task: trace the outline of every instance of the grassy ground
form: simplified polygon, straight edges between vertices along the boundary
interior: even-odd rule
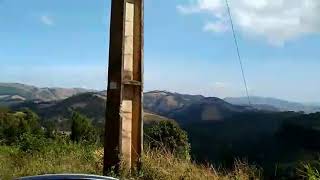
[[[32,175],[36,175],[52,173],[76,173],[97,174],[101,174],[102,170],[102,161],[103,151],[95,147],[76,145],[78,144],[54,144],[45,147],[39,152],[28,153],[22,152],[16,147],[0,146],[0,179],[10,179],[23,176]],[[174,180],[191,179],[195,180],[200,179],[235,180],[260,179],[259,171],[255,168],[242,163],[238,163],[233,170],[228,171],[218,170],[208,167],[197,165],[187,160],[178,159],[168,153],[164,153],[155,151],[146,151],[143,158],[144,162],[141,172],[140,172],[130,176],[127,174],[123,173],[121,179],[135,179],[150,180],[154,179],[161,180]]]
[[[99,174],[101,171],[99,165],[99,161],[94,158],[92,149],[86,147],[84,148],[77,145],[67,145],[60,147],[52,146],[45,149],[41,152],[31,153],[26,153],[19,151],[19,149],[15,147],[5,147],[7,146],[0,147],[0,179],[12,179],[12,178],[30,175],[34,175],[52,173],[60,173],[67,172],[80,173]]]
[[[234,168],[233,170],[227,171],[214,169],[213,167],[198,165],[187,160],[179,159],[168,153],[163,153],[155,151],[147,151],[144,156],[144,162],[143,171],[144,179],[175,180],[189,179],[192,180],[204,179],[217,180],[239,180],[260,179],[260,171],[254,167],[250,167],[248,164],[239,162]]]

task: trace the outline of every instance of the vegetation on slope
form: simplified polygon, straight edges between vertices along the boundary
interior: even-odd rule
[[[297,169],[301,169],[301,164],[313,164],[318,161],[320,146],[317,141],[320,137],[320,113],[310,114],[303,114],[291,112],[282,112],[278,113],[264,112],[266,113],[257,112],[253,113],[240,114],[236,117],[231,118],[221,122],[207,122],[187,124],[182,127],[188,132],[190,140],[193,158],[201,162],[208,162],[228,168],[233,166],[235,159],[247,159],[250,164],[256,164],[264,169],[264,177],[271,179],[297,179]]]
[[[245,159],[246,164],[257,164],[264,168],[263,173],[264,177],[274,179],[289,178],[296,179],[300,177],[316,177],[320,169],[317,158],[320,147],[313,139],[320,139],[319,124],[320,113],[307,115],[292,113],[256,113],[243,114],[235,119],[230,119],[218,123],[210,122],[183,125],[189,134],[182,130],[174,121],[152,115],[147,116],[152,123],[145,127],[145,141],[147,149],[144,156],[146,165],[141,172],[134,174],[134,178],[146,179],[150,178],[161,179],[160,176],[167,180],[169,177],[187,179],[193,174],[192,178],[219,177],[241,177],[236,173],[241,171],[245,177],[254,176],[262,177],[256,167],[244,166],[234,159]],[[3,178],[17,176],[61,172],[101,173],[101,144],[104,132],[101,128],[95,127],[91,120],[79,113],[70,111],[69,120],[67,120],[70,124],[68,132],[62,132],[53,124],[39,117],[30,110],[12,111],[8,109],[0,109],[0,143],[1,147],[0,156],[1,174]],[[217,170],[210,168],[196,165],[190,161],[191,157],[202,163],[208,162],[213,163],[215,167],[228,168],[224,171]],[[154,116],[157,120],[151,120]],[[192,151],[190,152],[190,141]],[[210,174],[203,173],[210,172]]]
[[[92,127],[91,123],[86,117],[74,112],[72,118],[72,129],[71,136],[59,133],[52,128],[44,128],[39,126],[39,119],[37,115],[28,110],[21,112],[12,112],[8,110],[0,110],[0,120],[1,124],[0,133],[1,142],[0,149],[0,179],[10,179],[23,176],[53,173],[77,173],[102,174],[102,164],[103,150],[97,136],[83,136],[84,133],[92,131]],[[145,133],[147,137],[152,137],[147,142],[146,149],[143,158],[144,162],[141,170],[136,172],[126,173],[128,171],[122,171],[117,176],[122,179],[132,178],[137,179],[193,179],[249,179],[253,178],[258,179],[260,175],[258,170],[245,164],[238,163],[232,171],[216,170],[209,166],[202,166],[194,164],[187,158],[181,154],[189,154],[189,147],[187,135],[178,125],[171,121],[164,121],[151,126],[149,130]],[[116,176],[112,171],[109,175]],[[156,142],[163,146],[154,145]]]

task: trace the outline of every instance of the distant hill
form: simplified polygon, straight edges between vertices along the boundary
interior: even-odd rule
[[[320,108],[316,106],[310,106],[299,103],[291,102],[273,98],[251,97],[254,107],[246,106],[247,99],[242,97],[238,98],[225,98],[224,100],[213,97],[206,97],[199,95],[192,95],[182,94],[165,91],[151,91],[144,93],[144,110],[146,112],[177,120],[180,123],[191,123],[199,121],[221,121],[244,112],[261,111],[269,112],[290,111],[303,111],[310,113],[320,111]],[[104,115],[106,96],[106,91],[96,92],[89,92],[85,89],[47,88],[39,88],[27,85],[14,83],[0,83],[0,106],[5,105],[18,108],[24,107],[28,107],[39,113],[46,119],[56,119],[61,120],[66,119],[70,109],[76,109],[82,113],[98,122],[104,121]]]
[[[292,111],[299,112],[304,111],[302,112],[309,113],[320,112],[320,106],[312,105],[308,105],[300,103],[283,100],[274,98],[262,97],[252,96],[254,97],[250,97],[251,103],[258,109],[262,109],[269,108],[270,110],[277,111]],[[245,97],[230,97],[223,99],[226,101],[232,104],[239,105],[247,105],[248,103],[247,98]]]
[[[63,100],[76,95],[88,92],[94,92],[103,96],[107,93],[104,91],[99,92],[92,90],[77,88],[39,88],[34,86],[16,83],[0,83],[0,106],[10,106],[27,101],[50,102]],[[191,95],[168,92],[169,91],[152,91],[144,94],[144,107],[146,111],[150,111],[162,115],[170,115],[173,117],[172,113],[176,111],[180,112],[187,107],[195,103],[201,104],[201,101],[208,103],[208,98],[200,95]],[[281,111],[293,111],[298,112],[302,111],[309,113],[320,112],[320,106],[315,103],[311,104],[306,104],[294,102],[273,98],[271,98],[254,96],[250,98],[255,109],[265,111],[270,111],[274,112]],[[239,108],[239,106],[247,106],[247,99],[244,97],[229,97],[222,100],[236,106],[235,108]],[[212,103],[216,103],[216,101],[212,101]]]
[[[44,120],[55,121],[63,125],[60,126],[63,128],[67,128],[68,124],[64,123],[69,119],[71,114],[70,111],[75,110],[79,112],[89,118],[92,119],[94,124],[103,124],[105,119],[106,101],[106,96],[101,92],[88,92],[86,93],[79,94],[60,101],[43,102],[33,101],[26,101],[22,103],[12,106],[13,110],[20,110],[18,109],[28,108],[34,111],[41,116]],[[144,121],[146,125],[153,124],[153,123],[165,120],[171,120],[171,119],[155,114],[151,112],[145,112],[144,117]]]
[[[144,93],[144,109],[146,113],[154,114],[171,119],[175,119],[181,123],[189,123],[199,121],[220,121],[230,117],[240,112],[255,111],[254,109],[243,106],[232,105],[218,98],[207,98],[202,96],[192,95],[186,95],[177,93],[173,93],[165,91],[152,91],[150,92]],[[41,115],[44,119],[54,119],[59,121],[63,121],[69,118],[70,110],[76,110],[92,119],[97,123],[102,123],[104,120],[106,99],[105,92],[88,92],[72,96],[66,99],[58,101],[26,101],[12,106],[14,109],[29,108]]]
[[[209,97],[211,98],[205,98],[201,100],[185,106],[168,114],[168,117],[175,119],[181,123],[185,124],[186,123],[190,123],[202,121],[202,122],[209,121],[221,121],[236,115],[240,113],[249,112],[253,112],[257,110],[244,106],[233,105],[229,103],[228,103],[221,99],[213,97]]]
[[[35,100],[48,102],[46,101],[55,101],[65,99],[74,95],[75,95],[86,92],[93,91],[91,90],[84,89],[78,88],[40,88],[33,86],[23,84],[15,83],[0,83],[0,105],[10,104],[14,104],[27,100],[31,100],[35,101]]]
[[[256,111],[255,109],[244,106],[234,105],[228,103],[221,99],[214,97],[206,97],[199,95],[188,95],[163,91],[153,91],[145,93],[144,98],[144,108],[149,111],[177,120],[180,123],[188,123],[200,121],[220,121],[230,117],[238,113],[250,111]]]
[[[166,115],[196,102],[198,102],[204,99],[205,99],[205,97],[200,95],[188,95],[176,93],[174,93],[166,91],[152,91],[144,93],[144,108],[147,110],[157,113],[157,114]]]

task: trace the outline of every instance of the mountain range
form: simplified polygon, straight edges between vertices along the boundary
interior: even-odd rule
[[[232,116],[237,113],[242,112],[249,111],[254,109],[248,107],[235,105],[228,103],[221,99],[214,97],[206,97],[199,95],[188,95],[163,91],[152,91],[144,94],[144,109],[155,113],[164,116],[174,119],[181,123],[186,123],[195,122],[199,120],[208,121],[219,121]]]
[[[74,109],[82,113],[91,118],[96,122],[102,122],[104,119],[106,96],[106,92],[101,90],[101,92],[83,89],[50,88],[39,88],[32,86],[21,84],[11,83],[0,83],[0,104],[16,108],[17,109],[25,107],[29,108],[37,112],[43,117],[47,119],[56,119],[60,121],[66,119],[70,109]],[[226,102],[221,99],[213,97],[208,98],[200,95],[190,95],[175,93],[164,91],[153,91],[144,93],[144,108],[146,112],[163,116],[174,119],[182,123],[192,122],[200,120],[208,120],[219,121],[231,116],[238,112],[248,111],[250,108],[243,106],[233,105]]]
[[[263,97],[253,96],[249,98],[254,107],[258,109],[262,109],[266,110],[269,108],[270,111],[293,111],[298,112],[302,111],[306,113],[311,113],[320,112],[320,106],[316,104],[308,104],[293,102],[275,98]],[[224,98],[225,101],[236,105],[248,105],[248,101],[247,97],[227,97],[229,98]]]
[[[151,91],[144,93],[144,108],[146,112],[156,114],[177,120],[182,123],[187,123],[201,120],[206,121],[220,121],[238,114],[238,113],[260,111],[270,112],[289,111],[312,113],[320,111],[320,107],[312,105],[305,105],[301,103],[297,103],[273,98],[251,97],[252,106],[246,105],[247,99],[242,97],[236,98],[228,98],[222,99],[214,97],[207,97],[200,95],[193,95],[174,93],[166,91]],[[38,88],[33,86],[15,83],[0,83],[0,106],[23,107],[23,106],[30,107],[48,118],[52,118],[58,114],[66,114],[69,109],[76,109],[97,121],[102,121],[104,117],[104,113],[106,97],[106,91],[98,91],[76,88]]]
[[[244,106],[238,106],[230,104],[218,98],[209,98],[197,96],[184,95],[161,91],[153,91],[144,94],[144,111],[149,114],[160,115],[158,116],[174,119],[182,124],[187,123],[196,122],[200,120],[207,121],[221,121],[238,113],[248,111],[254,110]],[[104,93],[98,92],[87,92],[72,96],[66,99],[58,101],[48,101],[44,102],[36,101],[26,101],[10,106],[16,110],[24,108],[29,108],[36,112],[45,119],[50,120],[64,121],[68,119],[70,114],[70,110],[75,110],[85,115],[91,119],[96,123],[104,123],[106,104],[106,97]]]
[[[26,101],[39,101],[43,102],[54,101],[62,100],[72,96],[75,95],[86,92],[92,91],[94,90],[90,90],[79,88],[39,88],[34,86],[17,83],[0,83],[0,105],[8,105],[17,104]]]

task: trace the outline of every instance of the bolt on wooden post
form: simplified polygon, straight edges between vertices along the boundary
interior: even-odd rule
[[[143,145],[143,108],[142,104],[143,92],[143,0],[112,0],[111,11],[110,39],[109,54],[107,102],[105,129],[104,167],[104,174],[110,170],[119,168],[120,163],[130,168],[137,167],[140,162]]]

